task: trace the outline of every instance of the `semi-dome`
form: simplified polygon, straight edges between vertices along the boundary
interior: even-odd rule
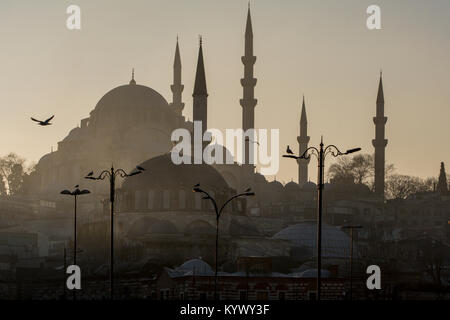
[[[220,163],[216,163],[219,164],[228,164],[229,161],[234,162],[234,158],[232,153],[225,146],[215,143],[214,144],[210,144],[205,148],[204,152],[208,155],[210,155],[213,159],[217,160],[220,159]],[[221,152],[217,155],[216,156],[216,151],[217,151]]]
[[[127,191],[153,189],[170,189],[184,187],[190,191],[195,184],[200,183],[201,187],[207,190],[221,192],[225,191],[230,192],[229,187],[226,181],[214,167],[206,164],[174,164],[171,158],[170,153],[166,153],[143,162],[139,166],[145,168],[144,172],[136,176],[126,178],[122,186],[123,191]]]
[[[85,139],[85,131],[84,131],[79,127],[74,127],[69,133],[63,140],[65,142],[69,141],[82,140],[84,137]]]
[[[172,222],[165,220],[159,220],[150,225],[148,232],[150,234],[177,234],[178,232],[177,228],[175,226]]]
[[[316,255],[316,238],[317,240],[316,232],[317,226],[315,221],[308,221],[298,224],[292,225],[280,231],[273,236],[274,239],[287,240],[291,242],[294,246],[306,249],[310,252],[310,257]],[[325,258],[345,258],[349,257],[350,249],[350,237],[338,227],[327,225],[329,224],[322,224],[322,256]]]
[[[184,232],[189,234],[198,235],[215,235],[216,232],[214,227],[212,225],[205,221],[201,220],[197,220],[192,222],[185,228]]]

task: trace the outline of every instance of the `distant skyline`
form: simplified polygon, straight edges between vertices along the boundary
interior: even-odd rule
[[[438,176],[441,161],[450,164],[450,148],[445,147],[450,138],[450,60],[448,55],[450,51],[450,2],[446,0],[429,2],[409,0],[387,1],[297,1],[253,0],[251,4],[254,42],[256,88],[255,128],[280,128],[280,156],[288,143],[297,153],[302,94],[305,95],[310,146],[318,144],[323,133],[325,144],[335,144],[341,148],[362,147],[362,153],[373,153],[374,125],[372,119],[375,115],[379,73],[383,69],[387,140],[386,161],[395,165],[397,173],[423,177]],[[0,108],[3,122],[0,128],[0,155],[14,152],[35,163],[62,139],[85,118],[104,94],[115,87],[129,82],[134,67],[136,83],[156,89],[171,103],[172,68],[177,34],[179,38],[182,68],[184,115],[192,121],[192,95],[198,46],[198,35],[202,35],[208,93],[208,127],[221,129],[240,128],[242,124],[242,88],[240,84],[244,68],[240,58],[243,54],[247,1],[180,0],[130,1],[19,1],[5,0],[0,3],[0,35],[3,43],[0,52]],[[66,9],[71,3],[81,6],[81,31],[69,31],[66,27]],[[366,7],[374,3],[381,7],[382,30],[367,30],[366,25]],[[297,167],[294,161],[280,158],[280,170],[276,177],[280,181],[297,180]],[[38,127],[30,118],[45,119],[54,114],[53,126]],[[309,167],[309,178],[316,181],[317,167],[312,160]],[[326,170],[334,159],[326,162]]]

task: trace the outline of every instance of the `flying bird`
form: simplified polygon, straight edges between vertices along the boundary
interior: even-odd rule
[[[32,117],[31,116],[31,120],[35,121],[36,123],[37,121],[40,126],[46,126],[51,125],[50,121],[54,118],[54,115],[52,115],[52,116],[44,121],[38,120]]]
[[[292,150],[290,148],[288,144],[286,151],[286,153],[290,154],[294,154]]]

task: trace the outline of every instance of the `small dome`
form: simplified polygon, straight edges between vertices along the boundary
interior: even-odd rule
[[[254,175],[254,181],[258,183],[266,183],[267,181],[267,180],[264,175],[261,174],[257,172]]]
[[[301,192],[301,187],[296,183],[292,181],[288,183],[287,183],[284,188],[285,188],[285,192],[292,193],[296,193],[296,194]]]
[[[143,217],[138,219],[131,225],[131,226],[128,231],[128,236],[137,236],[145,234],[149,232],[150,228],[154,223],[159,221],[158,219],[151,217]]]
[[[259,236],[260,234],[259,230],[257,228],[254,224],[249,223],[243,224],[245,223],[241,223],[235,219],[232,219],[229,226],[229,231],[230,235],[234,237],[238,237]]]
[[[156,222],[155,222],[149,227],[148,232],[148,233],[153,234],[178,234],[178,231],[174,224],[169,221],[165,220],[160,220]]]
[[[176,269],[178,271],[191,271],[193,275],[194,274],[201,275],[199,274],[205,275],[209,274],[213,274],[213,271],[210,265],[204,261],[200,259],[192,259],[185,262]]]
[[[304,278],[317,278],[318,270],[316,269],[309,269],[304,271],[299,274],[299,277]],[[321,269],[321,277],[326,278],[330,277],[331,273],[327,270],[325,269]]]
[[[306,249],[310,252],[310,256],[316,256],[316,232],[317,226],[315,221],[309,221],[290,226],[280,231],[272,237],[274,239],[287,240],[298,247]],[[350,239],[348,235],[337,227],[324,224],[322,224],[322,256],[328,258],[345,258],[349,257],[350,251]]]
[[[302,189],[307,190],[315,190],[317,189],[317,185],[313,182],[309,181],[305,183],[304,183],[302,187]]]
[[[274,189],[272,190],[283,191],[283,187],[282,183],[276,180],[274,180],[269,183],[270,188]]]

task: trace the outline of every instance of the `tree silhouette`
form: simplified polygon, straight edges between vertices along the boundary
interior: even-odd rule
[[[444,162],[441,162],[440,172],[437,185],[436,191],[438,192],[442,195],[444,195],[448,194],[448,187],[446,174],[445,169]]]

